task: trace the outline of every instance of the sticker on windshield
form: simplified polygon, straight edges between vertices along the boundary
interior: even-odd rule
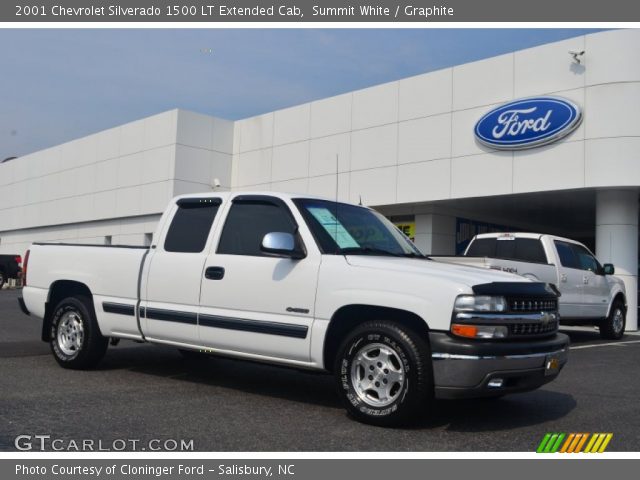
[[[337,244],[339,248],[359,248],[360,246],[339,221],[334,216],[329,209],[320,207],[310,207],[308,210]]]

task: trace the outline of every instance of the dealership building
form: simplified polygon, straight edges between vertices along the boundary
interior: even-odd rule
[[[500,230],[546,232],[586,242],[602,263],[613,263],[626,284],[629,303],[627,330],[637,330],[638,231],[640,176],[640,30],[618,30],[592,34],[440,70],[233,122],[180,109],[142,119],[0,164],[0,253],[23,253],[33,241],[115,244],[150,244],[157,223],[170,198],[179,194],[217,190],[283,191],[323,196],[373,206],[401,226],[426,254],[459,254],[475,232]],[[533,137],[548,127],[554,116],[518,100],[535,98],[557,99],[576,108],[577,116],[565,130],[535,143],[535,138],[511,145],[483,142],[478,126],[489,115],[515,135],[527,130]]]

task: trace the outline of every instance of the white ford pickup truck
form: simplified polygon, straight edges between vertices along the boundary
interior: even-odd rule
[[[476,235],[469,244],[463,256],[450,257],[442,256],[432,258],[442,261],[511,272],[534,280],[556,285],[561,295],[559,301],[559,312],[562,324],[571,325],[598,325],[602,338],[619,339],[624,335],[626,320],[627,305],[625,285],[622,280],[613,276],[615,269],[612,264],[601,265],[587,247],[574,240],[546,234],[518,233],[492,233]]]
[[[395,226],[370,208],[316,198],[270,193],[215,193],[180,196],[173,200],[160,220],[150,248],[34,243],[25,257],[23,298],[19,299],[24,312],[43,319],[42,340],[50,343],[55,360],[65,368],[91,368],[101,360],[111,339],[130,339],[174,346],[184,351],[197,351],[332,372],[347,410],[358,420],[383,425],[403,423],[429,412],[432,398],[495,396],[534,389],[554,379],[568,359],[568,336],[558,333],[557,291],[549,285],[506,273],[427,260]]]

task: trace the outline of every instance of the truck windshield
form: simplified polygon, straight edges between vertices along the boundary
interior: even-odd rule
[[[312,199],[295,199],[294,202],[304,218],[322,252],[327,254],[376,255],[426,258],[400,230],[382,215],[368,208],[343,203]]]

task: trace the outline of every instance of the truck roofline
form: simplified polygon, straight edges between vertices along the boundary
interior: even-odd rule
[[[571,243],[578,244],[582,245],[581,242],[568,238],[555,235],[542,233],[522,232],[510,232],[498,232],[478,234],[473,238],[481,239],[488,238],[497,238],[504,235],[512,235],[516,237],[525,238],[531,238],[540,239],[544,237],[548,237],[553,240],[557,240],[564,241]]]
[[[173,197],[172,203],[184,198],[221,198],[224,200],[237,197],[237,196],[252,195],[270,196],[282,199],[287,199],[291,200],[300,198],[330,201],[335,201],[335,199],[309,194],[292,193],[273,191],[254,190],[256,191],[222,191],[218,192],[214,191],[210,192],[202,192],[186,194],[183,194]],[[350,202],[345,202],[340,199],[340,203],[352,203]]]

